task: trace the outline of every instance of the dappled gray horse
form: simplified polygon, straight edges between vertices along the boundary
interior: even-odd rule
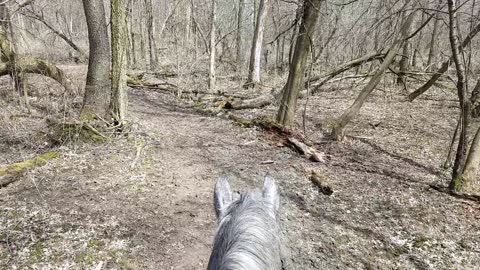
[[[214,193],[214,205],[218,221],[218,226],[211,255],[208,266],[208,270],[282,270],[282,259],[281,232],[279,226],[279,213],[280,200],[279,191],[274,179],[266,175],[262,192],[248,192],[240,194],[240,198],[235,201],[227,179],[222,177],[217,180]]]

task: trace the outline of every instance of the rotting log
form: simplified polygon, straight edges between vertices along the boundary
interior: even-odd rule
[[[302,155],[303,155],[308,159],[314,162],[325,162],[323,153],[319,152],[315,149],[313,147],[309,146],[304,143],[293,137],[288,137],[287,140],[289,144],[289,145],[293,146],[294,149]]]
[[[0,167],[0,187],[4,187],[14,182],[19,179],[18,175],[30,168],[38,166],[42,166],[46,164],[48,160],[59,157],[59,153],[55,151],[50,151],[43,154],[37,156],[31,159],[26,160],[8,165]]]
[[[259,127],[265,131],[273,132],[280,141],[280,145],[289,147],[312,162],[325,162],[324,157],[324,153],[317,151],[314,147],[310,146],[312,142],[309,142],[300,134],[294,132],[293,130],[283,127],[269,118],[264,117],[249,119],[234,114],[230,114],[229,117],[230,119],[244,127],[250,128],[255,126]]]
[[[235,99],[231,101],[227,101],[224,106],[225,109],[230,109],[239,110],[246,109],[261,108],[269,105],[272,104],[275,99],[274,95],[268,94],[264,94],[266,95],[262,95],[249,99]]]

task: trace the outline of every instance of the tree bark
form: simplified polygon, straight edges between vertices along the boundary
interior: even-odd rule
[[[475,86],[473,90],[470,98],[471,110],[471,115],[473,118],[477,118],[480,117],[480,77],[479,77]]]
[[[213,91],[215,88],[216,79],[215,68],[215,54],[216,50],[215,45],[215,33],[216,29],[215,25],[216,21],[216,0],[212,0],[211,15],[210,39],[210,60],[209,73],[209,77],[208,86],[210,91]]]
[[[245,0],[239,0],[238,3],[237,24],[236,46],[236,68],[239,75],[241,75],[243,67],[243,57],[242,50],[243,44],[242,40],[243,36],[243,14],[245,4]]]
[[[429,52],[427,61],[427,65],[428,71],[432,71],[433,69],[432,64],[436,55],[436,43],[440,25],[440,21],[438,11],[435,15],[434,20],[434,25],[429,46]],[[439,0],[439,2],[437,8],[438,10],[441,6],[442,0]]]
[[[245,85],[247,87],[254,86],[260,82],[260,74],[262,49],[263,43],[264,25],[266,18],[267,12],[267,8],[268,0],[260,0],[256,19],[254,35],[252,43],[250,58],[248,79]]]
[[[454,191],[461,191],[462,187],[467,184],[461,182],[463,171],[465,164],[467,145],[467,133],[466,135],[468,124],[468,100],[466,100],[466,80],[465,67],[463,61],[463,51],[459,44],[456,8],[456,0],[447,0],[449,13],[449,38],[451,46],[453,62],[455,63],[457,74],[457,89],[460,106],[460,120],[459,140],[453,169],[452,178],[449,188]]]
[[[452,61],[452,55],[447,61],[443,62],[441,68],[437,70],[433,76],[423,85],[408,96],[409,101],[412,101],[420,95],[427,91],[448,69],[449,66]],[[468,35],[463,41],[459,48],[463,50],[471,41],[476,34],[480,31],[480,24],[479,22],[471,31]]]
[[[104,5],[102,0],[83,0],[84,9],[87,20],[87,24],[89,44],[89,59],[84,98],[84,101],[81,113],[81,117],[86,120],[94,119],[97,115],[104,118],[107,115],[110,102],[111,90],[110,73],[111,63],[110,50]]]
[[[409,68],[409,60],[411,56],[412,52],[411,45],[412,45],[410,40],[403,41],[403,45],[401,59],[399,63],[399,72],[396,81],[397,85],[404,85],[405,83],[405,75]],[[407,32],[411,32],[411,28],[413,24],[413,20],[408,29],[406,29]],[[413,18],[411,19],[414,20],[416,19],[414,18],[416,13],[412,13]],[[409,18],[404,18],[407,19]]]
[[[303,88],[303,81],[305,74],[305,69],[308,56],[309,55],[313,39],[313,35],[318,18],[321,0],[305,0],[304,3],[303,17],[296,43],[294,54],[290,68],[287,82],[283,89],[282,97],[276,117],[276,121],[283,126],[289,126],[293,125],[298,96],[301,88]]]
[[[383,62],[378,69],[375,74],[366,86],[364,87],[359,95],[352,105],[336,120],[336,123],[332,131],[333,137],[337,140],[342,140],[344,136],[344,128],[350,121],[358,112],[367,98],[370,94],[375,88],[377,86],[386,70],[393,61],[399,50],[402,46],[405,40],[405,38],[409,36],[409,30],[413,20],[414,13],[410,13],[410,14],[405,21],[401,29],[401,35],[394,42],[390,48]]]
[[[128,0],[127,5],[126,23],[127,35],[128,36],[127,41],[127,67],[130,68],[134,67],[136,65],[135,48],[134,44],[133,25],[133,0]]]
[[[145,0],[146,17],[147,23],[147,32],[149,48],[150,70],[156,70],[158,66],[157,49],[155,35],[154,37],[155,29],[155,24],[153,16],[153,11],[152,0]]]
[[[405,43],[404,41],[402,52],[401,59],[399,63],[399,72],[397,78],[397,82],[396,80],[397,85],[404,85],[405,83],[405,75],[409,68],[409,60],[411,53],[411,49],[410,42],[406,41]]]
[[[480,128],[478,128],[468,154],[464,168],[462,174],[452,181],[450,187],[453,191],[480,193],[479,187],[478,174],[480,167]]]
[[[127,13],[125,0],[111,0],[111,45],[112,61],[111,66],[112,94],[110,104],[110,110],[114,119],[117,123],[115,124],[122,124],[126,121],[127,107],[127,80],[126,76],[127,60],[127,44],[128,40],[126,14]]]

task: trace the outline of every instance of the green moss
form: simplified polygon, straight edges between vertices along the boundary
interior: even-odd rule
[[[105,246],[105,243],[103,241],[99,240],[91,239],[93,240],[89,240],[88,244],[87,242],[87,247],[92,249],[99,250]]]
[[[92,264],[95,260],[95,256],[93,252],[85,251],[83,251],[74,257],[74,262],[80,264]]]
[[[413,247],[418,248],[419,248],[425,245],[425,243],[429,241],[430,239],[429,237],[422,235],[416,238],[415,239],[413,243]]]
[[[336,121],[334,120],[325,120],[322,125],[323,126],[327,128],[333,128],[337,126],[338,125]]]
[[[14,219],[21,218],[22,216],[20,212],[14,210],[10,212],[9,211],[9,216]]]
[[[54,126],[51,133],[52,133],[55,140],[62,142],[75,142],[79,140],[86,142],[94,142],[98,143],[105,142],[105,138],[101,136],[95,132],[90,128],[88,126],[81,123],[65,123],[60,125]],[[95,127],[100,133],[102,132],[101,128]]]
[[[56,158],[59,156],[59,153],[55,151],[51,151],[46,153],[45,153],[38,156],[32,159],[27,160],[20,162],[8,165],[0,168],[0,175],[5,173],[14,172],[20,172],[26,169],[37,166],[42,166],[46,164],[49,159]]]
[[[143,191],[145,188],[145,184],[136,184],[132,187],[135,187],[133,188],[139,191]]]
[[[41,241],[37,241],[33,246],[29,254],[29,260],[32,262],[38,262],[42,260],[44,253],[45,244]]]
[[[136,268],[134,264],[133,264],[126,258],[121,258],[118,263],[120,267],[120,269],[122,269],[129,270],[134,269]]]
[[[137,146],[144,147],[146,143],[145,142],[145,141],[138,139],[138,141],[137,139],[135,143],[136,145]]]

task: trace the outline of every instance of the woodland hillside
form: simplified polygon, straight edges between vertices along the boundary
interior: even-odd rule
[[[480,53],[480,2],[473,0],[367,0],[29,0],[1,0],[0,4],[0,269],[213,269],[211,255],[224,223],[236,219],[219,215],[217,178],[227,176],[235,199],[242,190],[261,190],[256,200],[266,199],[264,178],[272,177],[279,189],[280,209],[273,215],[281,244],[281,269],[480,269]]]

